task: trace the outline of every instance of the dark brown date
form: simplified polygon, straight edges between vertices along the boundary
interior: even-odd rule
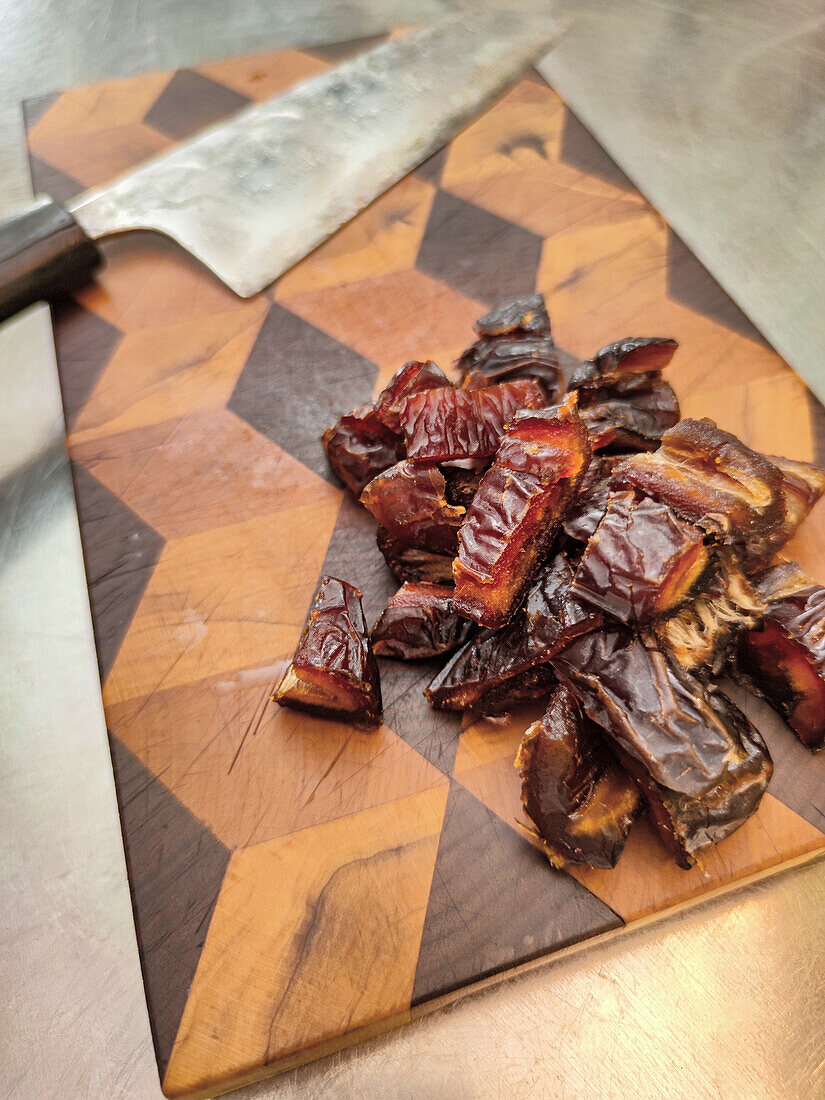
[[[462,381],[462,387],[476,389],[493,382],[521,378],[530,378],[541,382],[545,389],[548,400],[554,399],[562,385],[562,361],[571,358],[555,348],[549,319],[542,295],[535,295],[505,304],[485,315],[474,324],[480,338],[462,354],[456,365]]]
[[[736,437],[719,429],[712,420],[685,419],[664,434],[659,451],[630,456],[616,466],[611,483],[617,488],[635,488],[644,494],[669,505],[678,514],[721,540],[739,544],[746,555],[752,542],[771,536],[783,522],[785,510],[782,488],[782,473],[762,455],[750,449]]]
[[[518,413],[503,439],[492,468],[486,473],[461,526],[459,555],[453,566],[456,585],[456,607],[459,613],[488,627],[502,626],[518,607],[530,581],[555,540],[568,503],[575,495],[591,458],[588,430],[575,410],[575,397],[551,409]]]
[[[513,300],[499,305],[476,321],[473,326],[478,336],[497,336],[516,333],[520,335],[551,335],[551,325],[543,295],[537,294]]]
[[[408,660],[426,658],[446,653],[466,643],[477,628],[474,624],[458,616],[453,608],[452,589],[444,585],[408,582],[392,597],[371,632],[373,651],[378,656]]]
[[[780,525],[763,539],[753,539],[750,549],[749,558],[753,573],[767,567],[776,553],[791,539],[825,491],[825,470],[815,465],[778,456],[768,455],[767,459],[780,470],[782,477],[782,493],[785,509],[784,519]]]
[[[322,717],[345,719],[357,725],[375,727],[381,722],[382,704],[378,667],[370,644],[358,589],[344,581],[324,575],[297,648],[273,698],[281,706],[302,710]]]
[[[451,553],[456,547],[459,527],[465,514],[465,509],[448,504],[445,493],[446,485],[443,475],[436,468],[418,466],[408,461],[403,461],[380,474],[366,486],[360,497],[361,502],[394,536],[407,544],[437,553]]]
[[[377,419],[396,435],[401,435],[400,412],[404,400],[413,394],[435,388],[450,387],[450,381],[441,369],[432,361],[421,362],[411,361],[402,366],[394,375],[375,403],[374,409]]]
[[[660,373],[670,362],[678,347],[678,342],[670,338],[652,337],[628,337],[605,346],[591,359],[584,362],[572,377],[569,385],[569,389],[609,386],[632,375],[645,374],[652,372]]]
[[[554,654],[582,634],[599,628],[604,620],[601,612],[571,594],[573,571],[563,554],[558,554],[533,582],[523,606],[509,625],[497,631],[483,630],[462,648],[429,685],[425,693],[432,706],[442,709],[467,710],[489,715],[503,713],[517,703],[547,692],[556,679],[546,664]]]
[[[668,505],[647,498],[637,499],[633,492],[611,494],[605,514],[596,531],[587,544],[577,570],[573,587],[574,593],[627,624],[641,624],[670,613],[687,601],[709,568],[710,553],[698,528],[680,519]]]
[[[657,622],[654,627],[659,644],[687,671],[700,674],[720,675],[724,670],[732,645],[742,630],[753,627],[760,621],[766,606],[734,556],[725,550],[718,550],[715,555],[709,578],[702,582],[701,590],[674,615]]]
[[[342,482],[357,496],[373,478],[396,462],[403,454],[403,443],[400,438],[392,434],[369,407],[364,407],[342,417],[335,426],[326,430],[321,438],[330,466]]]
[[[702,856],[708,849],[740,828],[756,811],[772,775],[773,767],[769,752],[760,735],[738,708],[720,692],[712,692],[708,698],[730,733],[732,747],[726,771],[718,783],[697,798],[668,789],[657,783],[637,760],[623,754],[623,762],[644,794],[649,817],[658,834],[677,864],[685,870],[702,861]]]
[[[740,675],[782,715],[802,742],[813,751],[825,746],[825,588],[807,579],[794,563],[786,563],[769,570],[760,580],[756,590],[768,605],[762,624],[740,636],[737,657],[737,669]]]
[[[595,532],[607,508],[607,503],[611,494],[610,481],[613,468],[618,460],[616,456],[594,455],[582,481],[576,497],[571,502],[564,516],[563,527],[564,531],[570,538],[579,542],[586,542]]]
[[[440,469],[446,481],[446,496],[449,503],[466,509],[471,503],[489,464],[486,460],[479,467],[470,469],[448,464],[442,465]]]
[[[645,641],[625,627],[617,627],[581,637],[553,657],[552,663],[560,679],[571,687],[590,718],[605,730],[618,749],[640,763],[657,783],[673,791],[690,796],[701,796],[724,780],[729,755],[739,744],[727,721],[712,705],[708,689],[697,679],[672,662],[649,641]]]
[[[388,567],[400,582],[425,582],[453,587],[452,561],[454,557],[450,554],[441,554],[409,545],[391,534],[384,526],[378,526],[376,533],[376,541]]]
[[[539,384],[528,378],[471,391],[452,388],[433,389],[407,397],[402,405],[400,418],[405,437],[408,459],[417,462],[442,462],[455,459],[484,458],[494,454],[507,424],[518,409],[539,408],[546,404],[545,394]]]
[[[583,713],[575,697],[565,686],[559,685],[552,695],[545,715],[528,729],[518,751],[515,762],[522,778],[522,802],[525,813],[532,826],[528,831],[538,838],[553,866],[584,865],[599,868],[611,868],[615,866],[623,850],[631,825],[639,810],[641,801],[636,785],[602,747],[603,736]]]
[[[659,445],[663,434],[680,420],[680,410],[678,400],[672,387],[656,373],[642,375],[632,375],[611,385],[580,389],[579,411],[590,431],[594,450],[606,450],[617,452],[655,450]]]

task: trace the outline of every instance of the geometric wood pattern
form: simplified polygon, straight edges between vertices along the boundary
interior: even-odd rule
[[[616,871],[554,871],[521,832],[514,751],[535,710],[477,723],[430,709],[420,693],[438,663],[381,662],[385,724],[370,732],[280,709],[267,700],[294,647],[321,572],[342,576],[362,588],[367,619],[374,621],[395,586],[374,544],[374,521],[333,481],[317,436],[341,412],[374,396],[404,360],[433,358],[445,369],[472,339],[471,322],[500,298],[535,289],[545,293],[557,342],[580,357],[627,333],[672,334],[682,345],[668,373],[687,415],[708,415],[758,449],[808,459],[825,456],[825,411],[545,83],[529,74],[454,140],[256,298],[239,300],[171,242],[146,233],[109,243],[99,280],[55,312],[55,333],[91,600],[147,997],[164,1090],[171,1096],[215,1094],[387,1029],[474,982],[825,849],[825,757],[812,758],[767,707],[754,708],[776,761],[776,775],[757,815],[690,873],[676,869],[645,823],[637,823]],[[241,58],[96,85],[32,102],[25,111],[33,179],[62,199],[101,182],[248,102],[260,101],[330,67],[354,48],[346,46]],[[791,547],[807,570],[825,582],[825,506],[819,506]]]

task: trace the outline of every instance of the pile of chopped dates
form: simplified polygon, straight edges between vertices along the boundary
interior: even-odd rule
[[[678,400],[662,374],[677,349],[675,340],[648,337],[623,339],[580,364],[555,347],[543,299],[538,296],[507,303],[476,322],[477,339],[458,360],[456,385],[432,362],[411,362],[400,368],[374,405],[357,408],[325,433],[322,441],[333,470],[378,521],[377,545],[401,586],[368,634],[357,588],[325,576],[294,658],[273,697],[279,704],[372,727],[382,719],[377,657],[409,660],[453,654],[424,692],[431,707],[499,716],[528,700],[547,699],[545,715],[528,729],[516,757],[529,829],[555,865],[616,866],[634,818],[644,810],[678,865],[689,869],[707,848],[735,831],[755,812],[771,777],[772,762],[761,735],[718,686],[728,671],[775,706],[804,744],[815,751],[825,742],[825,590],[777,555],[825,490],[825,471],[807,463],[757,453],[708,419],[680,419]]]

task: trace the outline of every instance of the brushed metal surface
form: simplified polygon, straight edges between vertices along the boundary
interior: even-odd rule
[[[577,15],[564,42],[538,67],[598,139],[782,356],[800,373],[819,399],[825,401],[825,123],[825,7],[820,0],[708,0],[657,2],[650,0],[579,0],[564,7]]]
[[[141,982],[99,693],[47,311],[40,307],[0,328],[0,471],[3,519],[0,547],[0,836],[0,1096],[23,1100],[160,1100]],[[237,1094],[250,1099],[355,1098],[633,1098],[661,1097],[802,1100],[825,1096],[825,862],[765,881],[486,991],[393,1034]],[[333,41],[431,17],[448,5],[420,0],[303,1],[147,0],[0,0],[0,213],[30,197],[18,100],[80,83],[297,42]],[[713,9],[728,26],[736,8],[740,37],[730,42],[724,63],[697,60],[694,78],[680,108],[689,149],[708,141],[707,102],[725,89],[729,69],[742,72],[750,46],[745,5],[729,3]],[[762,43],[772,35],[781,49],[817,50],[822,20],[795,6],[748,4]],[[825,93],[804,65],[781,70],[770,62],[751,83],[755,100],[807,101],[810,116],[825,110]],[[672,43],[693,24],[694,0],[633,4],[633,51],[645,58],[663,47],[653,32],[668,18]],[[616,13],[569,0],[563,13],[597,12],[589,30],[617,50],[616,66],[629,46],[616,37]],[[776,209],[754,202],[746,187],[741,218],[753,220],[752,235],[781,238]],[[779,173],[789,186],[795,172],[811,189],[821,179],[789,136]],[[618,125],[634,102],[630,78],[598,85]],[[785,249],[782,287],[760,293],[776,305],[808,276]],[[648,85],[649,112],[671,93],[667,64],[646,67],[662,83]],[[771,163],[754,164],[744,149],[742,175],[750,167],[769,190]],[[752,266],[748,281],[776,282],[771,264]],[[567,38],[558,48],[553,62],[573,65]]]
[[[171,237],[197,257],[242,298],[263,289],[409,171],[441,147],[550,45],[551,22],[541,18],[483,12],[450,17],[376,48],[265,103],[242,109],[234,118],[180,144],[108,186],[81,195],[68,206],[87,233],[94,238],[131,229],[155,229]]]

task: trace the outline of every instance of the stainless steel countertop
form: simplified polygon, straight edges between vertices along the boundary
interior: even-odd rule
[[[39,308],[0,329],[0,749],[0,990],[0,1096],[32,1100],[160,1097],[138,962],[100,697],[48,316]],[[484,991],[393,1034],[237,1094],[249,1097],[655,1097],[825,1097],[825,863],[818,863],[737,892]],[[247,0],[232,5],[220,0],[71,0],[0,0],[0,211],[29,196],[18,100],[87,81],[298,42],[332,40],[375,32],[394,22],[422,20],[451,4],[432,2]],[[709,19],[710,4],[634,2],[621,26],[614,5],[567,3],[563,15],[590,14],[570,32],[549,63],[563,93],[591,124],[610,106],[620,121],[611,150],[645,188],[645,171],[661,183],[667,166],[640,161],[637,135],[622,108],[639,84],[627,77],[596,94],[578,78],[575,59],[598,42],[613,44],[612,58],[634,64],[687,35],[698,8]],[[729,3],[723,50],[681,77],[681,125],[703,135],[703,110],[723,102],[743,57],[774,34],[784,50],[818,41],[814,6]],[[770,235],[770,262],[754,263],[757,233],[722,278],[767,332],[759,307],[783,247],[780,210]],[[803,100],[822,137],[823,86],[810,87],[811,66],[779,65],[772,53],[752,93],[771,103],[770,84],[788,105]],[[743,148],[742,222],[777,177]],[[786,337],[774,339],[787,356],[823,318],[800,296]],[[801,286],[800,272],[784,254],[780,273],[788,293]],[[734,228],[714,208],[720,240]],[[792,166],[782,167],[783,188],[794,185]],[[701,85],[698,107],[683,97]],[[805,177],[811,187],[823,187],[820,173]],[[651,67],[666,82],[667,65]],[[767,314],[777,316],[776,290]],[[745,287],[731,285],[745,270]]]

